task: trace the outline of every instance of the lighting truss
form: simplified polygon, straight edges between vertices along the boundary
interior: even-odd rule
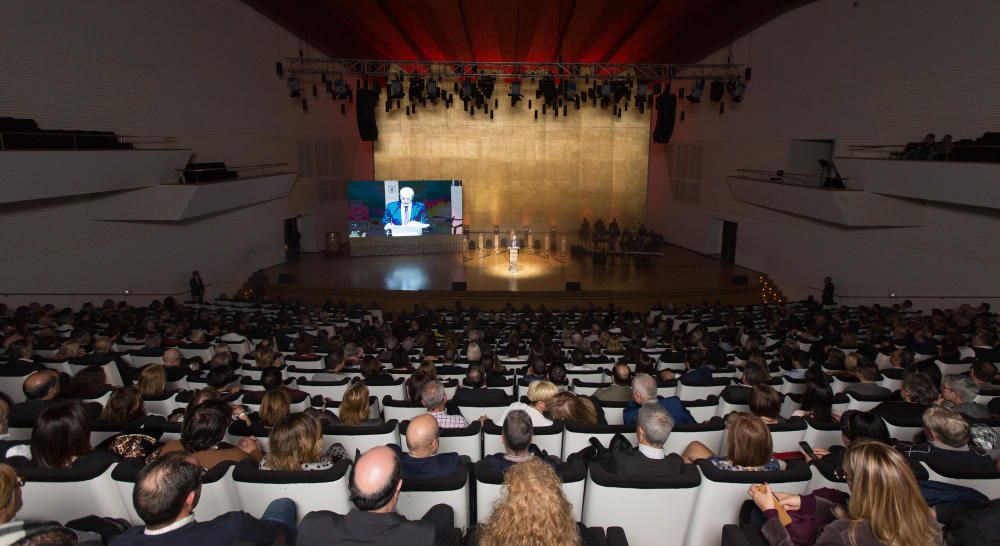
[[[287,57],[285,61],[290,74],[350,74],[365,77],[395,77],[401,72],[448,78],[486,76],[518,78],[550,76],[558,78],[592,78],[598,80],[629,78],[648,80],[736,80],[741,78],[745,66],[741,64],[640,64],[503,62],[378,60]]]

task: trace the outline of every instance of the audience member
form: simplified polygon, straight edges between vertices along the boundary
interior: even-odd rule
[[[420,521],[410,521],[396,512],[402,482],[401,467],[396,453],[388,447],[375,447],[359,457],[351,471],[349,482],[351,501],[356,508],[344,515],[328,511],[318,511],[307,514],[300,524],[296,545],[301,546],[316,546],[332,544],[373,544],[388,545],[405,544],[415,546],[435,546],[451,543],[445,538],[453,526],[454,513],[450,506],[440,504],[434,505]]]
[[[494,470],[500,472],[506,471],[509,467],[533,457],[538,457],[555,468],[557,463],[553,458],[533,444],[533,427],[530,416],[523,410],[511,410],[503,421],[501,439],[505,452],[485,456],[483,460]]]
[[[971,377],[964,375],[954,374],[943,377],[941,395],[943,399],[941,406],[950,409],[970,418],[989,418],[991,414],[988,408],[983,404],[974,401],[979,393],[979,387]]]
[[[610,386],[599,389],[594,393],[594,397],[605,402],[614,402],[629,401],[633,399],[631,384],[632,378],[631,371],[627,364],[620,362],[613,367],[611,376],[612,382]]]
[[[259,467],[264,470],[305,471],[326,470],[345,457],[345,450],[341,444],[335,443],[325,450],[323,448],[323,437],[321,424],[317,419],[306,413],[295,413],[280,419],[271,429],[268,445],[269,451],[259,463]]]
[[[369,388],[362,382],[358,382],[351,385],[344,394],[342,400],[339,410],[339,415],[340,423],[344,425],[352,426],[381,423],[381,419],[370,419],[370,411]]]
[[[447,413],[446,409],[447,397],[443,385],[437,381],[431,381],[425,385],[421,395],[421,404],[426,408],[428,412],[437,422],[441,428],[463,428],[469,425],[467,421],[462,415],[452,415]]]
[[[459,456],[455,453],[438,453],[440,429],[436,420],[431,415],[425,414],[413,418],[408,424],[405,435],[408,453],[403,453],[399,446],[391,445],[399,456],[403,478],[439,478],[449,476],[453,473],[460,463]]]
[[[632,450],[611,450],[608,455],[600,464],[608,471],[621,477],[640,480],[647,476],[675,475],[679,472],[684,462],[680,456],[674,453],[666,454],[663,447],[673,429],[674,423],[672,418],[666,410],[654,402],[647,402],[642,405],[638,413],[636,430],[638,442],[637,448]]]
[[[174,440],[166,443],[160,450],[160,455],[182,451],[193,455],[198,464],[208,470],[220,463],[227,461],[238,462],[249,457],[258,462],[263,458],[259,441],[253,437],[242,438],[236,447],[223,443],[228,428],[232,420],[232,409],[222,400],[207,400],[190,409],[183,422],[180,440]]]
[[[910,459],[927,463],[933,468],[948,474],[956,474],[991,475],[997,472],[991,457],[978,453],[971,449],[969,444],[971,437],[969,424],[960,414],[944,407],[932,407],[924,411],[922,419],[926,441],[920,443],[898,442],[896,447]]]
[[[858,381],[847,386],[844,390],[845,393],[851,393],[862,396],[869,397],[883,397],[887,398],[893,393],[887,388],[877,383],[881,380],[881,375],[876,364],[869,359],[861,357],[859,360],[854,376]]]
[[[927,376],[913,372],[907,372],[904,376],[900,389],[901,401],[888,401],[880,404],[871,410],[875,414],[886,419],[896,426],[921,426],[924,411],[932,405],[938,398],[938,390]]]
[[[784,422],[784,418],[779,414],[782,406],[782,394],[777,392],[773,387],[766,383],[758,383],[752,387],[749,402],[749,409],[750,413],[761,419],[766,425],[777,424]]]
[[[515,402],[511,404],[500,418],[501,425],[504,422],[509,412],[516,410],[523,410],[530,416],[534,427],[541,427],[553,425],[553,421],[545,415],[548,411],[548,404],[559,391],[557,386],[546,380],[540,380],[538,381],[533,381],[528,387],[527,397],[530,403]]]
[[[572,424],[587,425],[598,425],[598,415],[595,407],[592,401],[587,398],[579,396],[569,392],[564,391],[556,394],[547,404],[548,411],[554,421]]]
[[[710,461],[712,465],[721,470],[738,471],[771,471],[784,469],[784,462],[773,457],[773,445],[770,430],[760,419],[748,413],[735,412],[726,417],[726,453],[724,457],[716,454],[699,441],[691,442],[686,448],[682,456],[684,461],[689,463],[704,459]]]
[[[639,409],[642,404],[652,401],[657,403],[665,409],[671,416],[675,424],[691,424],[697,422],[678,397],[674,396],[665,397],[660,399],[657,398],[657,387],[656,380],[650,375],[643,373],[636,373],[632,381],[632,389],[633,395],[632,400],[623,411],[623,421],[625,425],[635,426]]]
[[[4,544],[21,545],[60,545],[83,544],[98,545],[103,544],[101,537],[95,533],[75,530],[65,527],[54,521],[33,521],[17,520],[16,516],[22,507],[21,479],[13,468],[6,464],[0,464],[0,539]]]
[[[43,411],[36,422],[31,435],[31,459],[33,466],[45,469],[88,468],[92,465],[99,466],[111,461],[115,461],[119,458],[105,451],[94,451],[90,443],[90,428],[84,406],[79,401],[61,401]]]

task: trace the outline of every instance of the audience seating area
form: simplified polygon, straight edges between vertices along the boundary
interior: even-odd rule
[[[168,416],[186,408],[191,390],[206,387],[201,372],[220,346],[228,347],[243,391],[230,400],[252,412],[260,406],[250,391],[264,391],[253,351],[265,339],[282,351],[284,387],[305,392],[306,399],[291,404],[293,413],[311,407],[337,414],[348,387],[366,378],[350,362],[335,381],[312,379],[325,368],[324,356],[333,348],[357,349],[357,354],[383,355],[389,337],[405,340],[413,368],[429,357],[441,367],[440,349],[452,340],[460,344],[459,358],[438,373],[449,398],[464,385],[470,339],[489,355],[523,353],[524,358],[501,359],[511,386],[500,388],[508,397],[503,403],[454,405],[451,411],[465,416],[468,427],[441,430],[439,452],[457,452],[466,462],[449,478],[404,481],[398,511],[417,519],[432,505],[444,502],[454,509],[455,527],[469,531],[486,520],[502,489],[503,476],[484,465],[484,456],[503,452],[501,417],[515,399],[527,403],[529,354],[534,342],[553,343],[568,365],[563,389],[591,399],[599,412],[598,425],[564,422],[534,429],[534,445],[564,462],[558,474],[575,517],[588,527],[622,527],[631,545],[670,544],[696,546],[721,543],[723,524],[737,523],[750,484],[768,482],[779,491],[804,493],[823,486],[847,491],[846,483],[793,455],[785,471],[726,472],[705,461],[684,465],[681,474],[629,481],[571,456],[588,447],[594,438],[606,447],[617,434],[637,444],[636,427],[624,425],[623,412],[630,402],[601,402],[594,394],[611,383],[612,368],[620,361],[634,371],[685,370],[685,351],[710,335],[724,357],[710,381],[698,384],[659,378],[658,396],[676,396],[698,422],[675,425],[663,450],[679,454],[694,440],[725,455],[728,436],[723,418],[734,411],[749,411],[745,402],[727,400],[722,391],[741,382],[748,359],[762,353],[772,375],[768,382],[782,397],[782,423],[769,425],[775,453],[797,452],[803,439],[816,450],[843,444],[840,423],[792,416],[803,402],[804,382],[789,373],[786,357],[791,350],[821,351],[823,335],[808,318],[821,312],[856,335],[858,346],[843,351],[877,351],[881,377],[876,383],[899,395],[904,369],[890,365],[892,356],[913,346],[898,335],[910,325],[934,324],[937,344],[956,333],[970,351],[975,330],[947,331],[944,315],[872,307],[824,309],[810,303],[764,306],[654,309],[643,315],[600,309],[542,312],[528,310],[482,313],[465,310],[420,310],[397,317],[384,316],[380,310],[332,304],[316,308],[224,302],[185,306],[169,301],[139,309],[110,303],[78,312],[38,306],[0,314],[7,335],[31,334],[42,365],[63,374],[66,381],[87,367],[76,358],[56,359],[59,346],[69,339],[83,339],[86,348],[99,336],[114,336],[107,362],[100,364],[110,387],[130,384],[133,369],[162,362],[165,348],[179,346],[191,371],[168,387],[173,391],[144,401],[146,413]],[[341,443],[347,456],[326,471],[262,471],[253,461],[220,465],[206,473],[197,516],[201,522],[235,509],[260,517],[270,500],[285,496],[295,501],[300,519],[311,510],[349,511],[347,478],[353,459],[372,447],[395,444],[407,452],[406,432],[411,420],[427,411],[406,396],[411,371],[385,372],[391,379],[368,385],[370,425],[323,424],[323,447]],[[126,460],[83,469],[43,470],[27,465],[17,469],[25,481],[23,518],[65,521],[94,513],[142,524],[133,507],[131,493],[141,462]],[[831,380],[836,415],[849,409],[867,411],[890,398],[842,392],[858,380],[843,373]],[[922,465],[932,480],[969,486],[993,499],[1000,498],[1000,476],[963,476]],[[180,423],[149,419],[139,430],[164,442],[180,437]],[[0,391],[20,403],[25,375],[8,375],[0,362]],[[891,436],[898,441],[914,441],[923,428],[885,419]],[[928,355],[944,373],[967,373],[972,362],[944,363],[939,355]],[[11,422],[9,440],[30,442],[31,427]],[[235,444],[251,433],[246,425],[237,421],[229,430],[226,441]],[[973,324],[995,326],[995,315],[963,309],[952,313],[974,315]],[[581,352],[600,342],[602,362],[581,362]],[[308,336],[316,345],[312,355],[295,354],[295,342]],[[115,429],[97,428],[91,433],[94,446],[117,433]],[[209,340],[198,344],[185,337],[199,329]],[[1000,419],[982,421],[1000,433]],[[1000,395],[983,391],[983,402]],[[608,351],[611,340],[622,351]],[[106,404],[110,391],[96,402]]]
[[[5,117],[0,117],[0,150],[99,150],[132,149],[132,145],[122,141],[118,135],[111,131],[91,131],[40,129],[34,119],[28,119]]]

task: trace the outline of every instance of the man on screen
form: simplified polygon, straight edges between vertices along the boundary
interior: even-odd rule
[[[409,187],[403,187],[399,193],[399,201],[386,204],[384,215],[382,221],[384,229],[389,230],[391,225],[404,226],[410,225],[410,222],[427,225],[427,214],[425,205],[420,202],[414,202],[413,198],[414,194],[414,190]]]

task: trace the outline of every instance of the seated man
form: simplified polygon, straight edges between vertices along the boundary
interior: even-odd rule
[[[611,362],[611,359],[603,354],[601,345],[599,341],[594,340],[590,342],[589,347],[590,352],[584,358],[584,363],[589,364],[599,364]]]
[[[632,384],[633,398],[623,412],[624,425],[635,426],[640,406],[646,402],[655,402],[664,408],[671,416],[675,424],[692,424],[697,422],[677,396],[672,396],[657,400],[657,387],[656,380],[650,375],[643,373],[635,374]]]
[[[674,453],[666,454],[662,449],[674,426],[674,422],[669,413],[662,407],[654,402],[643,403],[638,412],[637,427],[638,447],[633,450],[612,450],[606,458],[600,463],[605,470],[620,476],[641,479],[646,476],[677,474],[684,463],[680,456]]]
[[[981,391],[989,391],[991,392],[1000,391],[1000,384],[995,383],[997,372],[996,364],[983,360],[977,360],[973,365],[969,375],[977,385]]]
[[[449,476],[455,471],[461,461],[456,453],[438,453],[440,429],[436,420],[431,415],[425,414],[416,417],[410,421],[406,431],[406,437],[409,453],[403,453],[399,447],[395,445],[389,446],[398,452],[403,478],[439,478]]]
[[[896,448],[912,460],[925,462],[937,469],[946,473],[954,473],[980,475],[987,475],[996,473],[993,461],[986,455],[981,455],[970,448],[969,443],[971,436],[970,427],[967,421],[958,413],[942,407],[931,407],[925,411],[922,417],[926,443],[897,442]]]
[[[682,374],[678,374],[671,370],[665,370],[660,373],[660,377],[665,381],[669,381],[675,379],[683,379],[685,384],[692,385],[705,385],[710,383],[713,378],[713,367],[703,356],[701,352],[696,350],[688,350],[685,355],[685,367],[687,371]]]
[[[194,512],[200,497],[202,468],[189,456],[182,453],[172,453],[161,457],[141,470],[137,478],[133,496],[135,510],[145,523],[144,527],[131,528],[112,542],[113,546],[173,544],[230,544],[239,543],[266,544],[283,543],[294,538],[296,515],[295,503],[287,498],[276,499],[270,503],[260,520],[244,512],[229,512],[207,522],[196,522]]]
[[[389,447],[375,447],[359,457],[351,471],[349,482],[351,501],[355,507],[346,516],[328,511],[318,511],[307,514],[300,524],[297,545],[304,546],[339,544],[405,544],[415,546],[433,546],[449,542],[443,537],[453,526],[454,513],[450,506],[439,504],[431,508],[420,521],[411,521],[396,512],[402,482],[400,464],[394,452]]]
[[[452,399],[452,403],[456,405],[469,402],[474,403],[492,403],[503,404],[508,402],[507,394],[503,390],[486,388],[486,374],[481,364],[473,363],[468,366],[463,388],[459,388]]]
[[[869,359],[862,357],[859,361],[854,376],[858,379],[858,383],[852,383],[845,388],[843,392],[851,393],[863,396],[881,396],[888,398],[893,393],[887,388],[882,386],[877,383],[881,378],[877,365]]]
[[[513,410],[508,413],[503,423],[501,439],[506,452],[488,455],[483,460],[494,470],[502,472],[515,464],[534,457],[540,458],[557,470],[558,460],[551,457],[532,443],[533,437],[533,428],[531,417],[523,410]]]
[[[633,398],[631,386],[631,371],[627,364],[619,362],[612,368],[612,383],[610,386],[601,388],[594,393],[594,397],[602,401],[609,402],[628,401]]]
[[[958,374],[954,374],[943,377],[941,395],[943,399],[942,406],[957,412],[967,417],[983,419],[991,417],[990,411],[984,404],[976,403],[975,400],[979,392],[979,387],[969,376]]]
[[[34,360],[34,347],[31,341],[27,339],[21,338],[11,343],[7,349],[9,361],[0,366],[0,374],[10,377],[23,376],[46,369],[44,365]]]
[[[934,385],[931,379],[920,373],[908,372],[904,375],[900,390],[902,401],[890,401],[884,402],[873,408],[871,412],[899,426],[922,426],[922,418],[925,410],[931,406],[938,398],[938,390]]]
[[[748,404],[752,388],[755,384],[769,381],[769,372],[766,367],[759,364],[753,361],[749,361],[745,366],[739,384],[728,385],[720,394],[720,398],[724,398],[732,404]]]
[[[435,380],[427,383],[421,391],[421,404],[426,408],[429,415],[433,417],[441,428],[463,428],[469,425],[463,415],[454,415],[448,414],[446,410],[447,396],[443,386],[440,382]]]
[[[24,381],[22,388],[26,400],[12,406],[9,419],[11,426],[22,428],[33,427],[38,418],[45,410],[61,401],[61,386],[59,373],[54,370],[44,370],[30,374]],[[95,402],[88,402],[84,404],[89,421],[93,422],[98,418],[102,409],[100,404]]]

